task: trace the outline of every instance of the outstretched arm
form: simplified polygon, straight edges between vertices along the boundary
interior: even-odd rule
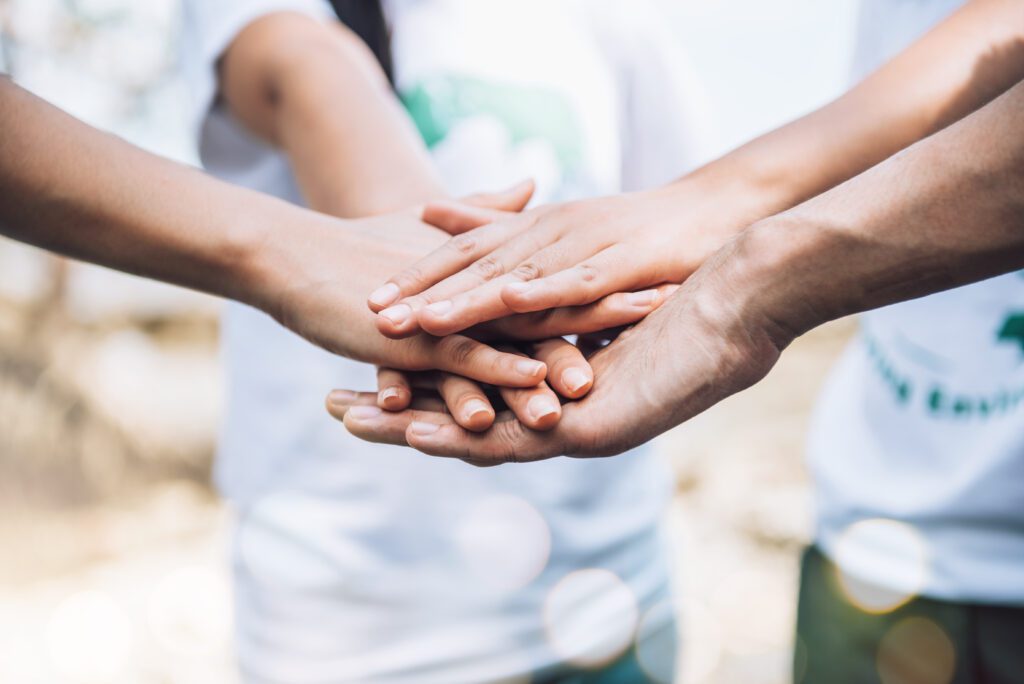
[[[346,221],[330,218],[211,178],[194,169],[154,156],[86,125],[4,79],[0,80],[0,233],[72,257],[245,302],[269,312],[297,332],[330,351],[365,361],[410,370],[442,369],[503,386],[532,387],[544,379],[545,365],[496,351],[470,339],[456,336],[441,340],[421,335],[399,343],[381,339],[363,302],[369,284],[396,263],[408,263],[437,243],[412,217]],[[396,241],[382,241],[374,221],[385,221]]]
[[[615,454],[642,443],[762,379],[795,336],[836,317],[910,299],[1024,268],[1024,86],[1023,82],[972,115],[830,191],[791,210],[752,225],[712,256],[668,303],[591,359],[598,379],[588,398],[565,407],[563,420],[553,432],[539,435],[506,416],[486,435],[468,435],[440,414],[416,412],[366,419],[357,411],[335,411],[356,435],[407,444],[431,454],[458,457],[480,464],[541,459],[564,453],[585,456]]]
[[[500,315],[584,303],[612,292],[683,280],[730,237],[755,221],[783,211],[838,184],[985,105],[1024,76],[1024,5],[1018,0],[974,0],[840,99],[805,117],[757,139],[675,183],[657,191],[545,208],[462,235],[390,281],[391,287],[369,300],[374,311],[395,306],[399,295],[407,298],[397,306],[417,311],[397,325],[383,315],[377,321],[383,333],[397,337],[420,328],[443,335]],[[431,220],[447,225],[472,224],[473,216],[443,203],[429,208]]]
[[[423,142],[397,98],[381,66],[362,40],[340,23],[293,12],[272,12],[256,18],[237,33],[217,60],[218,90],[227,109],[251,133],[284,152],[311,207],[335,216],[359,217],[400,212],[409,219],[418,219],[423,203],[446,196]],[[598,330],[632,323],[642,318],[664,300],[661,292],[652,291],[637,297],[615,296],[594,306],[537,318],[506,320],[488,331],[495,339],[520,337],[523,330],[532,330],[531,340],[585,329]],[[588,392],[593,373],[575,349],[559,339],[537,346],[536,358],[559,367],[549,383],[564,396],[577,398]],[[456,403],[470,407],[461,412],[453,407],[456,417],[490,405],[483,393],[462,379],[441,375],[425,380],[444,395],[464,397]],[[532,182],[505,192],[470,199],[484,215],[521,210],[532,196]],[[384,368],[378,373],[381,407],[405,409],[411,397],[410,378]],[[561,412],[557,397],[547,392],[544,409],[518,413],[531,428],[547,424]],[[506,391],[507,404],[540,406],[538,396]],[[437,228],[420,223],[420,232],[428,239],[440,240],[444,234]],[[477,420],[463,423],[486,429],[493,414],[477,410]],[[375,222],[384,240],[393,237],[386,221]]]

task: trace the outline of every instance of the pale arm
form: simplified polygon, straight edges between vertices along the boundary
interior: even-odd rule
[[[1024,4],[1017,0],[973,0],[847,94],[817,111],[759,138],[661,190],[537,210],[517,219],[498,222],[459,237],[391,280],[418,315],[402,326],[393,326],[382,316],[377,323],[386,334],[399,335],[421,327],[435,334],[446,334],[511,311],[524,312],[583,303],[606,294],[668,281],[681,282],[734,234],[758,220],[787,209],[838,184],[985,105],[1024,76]],[[389,303],[374,297],[371,306],[376,310]]]
[[[442,369],[504,386],[533,387],[544,378],[544,364],[501,353],[463,336],[439,340],[421,335],[399,343],[380,338],[362,301],[368,283],[395,263],[408,262],[431,245],[415,219],[384,218],[396,241],[382,241],[372,221],[355,222],[332,219],[211,178],[194,169],[152,155],[85,125],[4,79],[0,80],[0,234],[73,257],[241,301],[267,311],[292,329],[325,349],[360,360],[413,370]]]
[[[463,458],[480,463],[544,459],[562,453],[584,456],[616,454],[642,443],[761,380],[796,335],[837,317],[921,296],[1024,268],[1024,84],[1020,84],[967,118],[842,185],[779,216],[761,221],[737,236],[708,260],[669,302],[591,360],[598,378],[589,397],[565,407],[562,421],[552,433],[538,435],[505,415],[486,436],[468,435],[439,413],[415,412],[369,421],[341,410],[337,414],[355,434],[406,443],[431,454]]]

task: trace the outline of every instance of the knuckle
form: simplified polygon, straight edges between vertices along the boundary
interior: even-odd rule
[[[548,207],[546,211],[546,218],[557,221],[563,221],[574,216],[576,210],[575,203],[569,202]]]
[[[522,442],[526,428],[518,421],[507,421],[491,429],[495,430],[495,439],[497,444],[495,458],[503,463],[511,463],[520,462],[521,456]]]
[[[520,280],[527,281],[533,280],[541,277],[543,273],[543,270],[540,265],[535,262],[529,261],[531,262],[525,262],[516,267],[512,274],[515,277]]]
[[[422,294],[416,295],[402,299],[401,303],[408,305],[415,311],[422,308],[431,303],[431,298],[423,292]]]
[[[587,284],[592,283],[599,277],[599,271],[594,265],[586,263],[577,265],[577,275],[579,282]]]
[[[439,352],[456,367],[462,368],[466,366],[473,360],[477,353],[478,349],[478,344],[471,339],[459,336],[448,336],[441,339],[439,343]]]
[[[469,255],[475,252],[478,243],[475,238],[468,234],[463,234],[452,239],[449,243],[450,249],[460,255]]]
[[[481,259],[474,263],[472,268],[475,275],[485,281],[493,280],[503,274],[504,268],[497,260],[489,256]]]
[[[413,292],[425,283],[425,273],[418,267],[412,266],[405,269],[391,280],[398,286],[403,293]]]

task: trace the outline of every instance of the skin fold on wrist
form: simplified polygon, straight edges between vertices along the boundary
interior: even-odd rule
[[[238,250],[240,257],[229,266],[228,271],[231,282],[226,287],[229,297],[259,309],[280,320],[285,304],[281,299],[283,294],[302,284],[306,276],[301,252],[295,246],[318,241],[322,230],[346,231],[343,220],[333,220],[302,208],[268,198],[267,202],[252,208],[236,218]],[[344,264],[339,264],[339,269],[344,268]]]

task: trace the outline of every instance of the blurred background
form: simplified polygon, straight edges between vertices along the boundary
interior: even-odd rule
[[[232,682],[230,596],[225,567],[224,536],[230,514],[211,489],[209,474],[223,392],[217,348],[217,301],[200,295],[61,260],[8,242],[0,242],[0,684],[71,683],[193,684]],[[765,382],[662,438],[659,449],[675,468],[677,493],[670,514],[677,559],[684,646],[682,682],[773,684],[789,680],[799,551],[809,536],[811,496],[802,464],[802,443],[810,407],[825,373],[853,329],[843,320],[800,339]],[[195,164],[184,115],[186,94],[177,73],[177,0],[0,0],[0,67],[25,86],[81,118],[162,155]],[[717,108],[722,150],[815,107],[839,93],[845,86],[856,12],[854,0],[659,0],[699,70]]]

